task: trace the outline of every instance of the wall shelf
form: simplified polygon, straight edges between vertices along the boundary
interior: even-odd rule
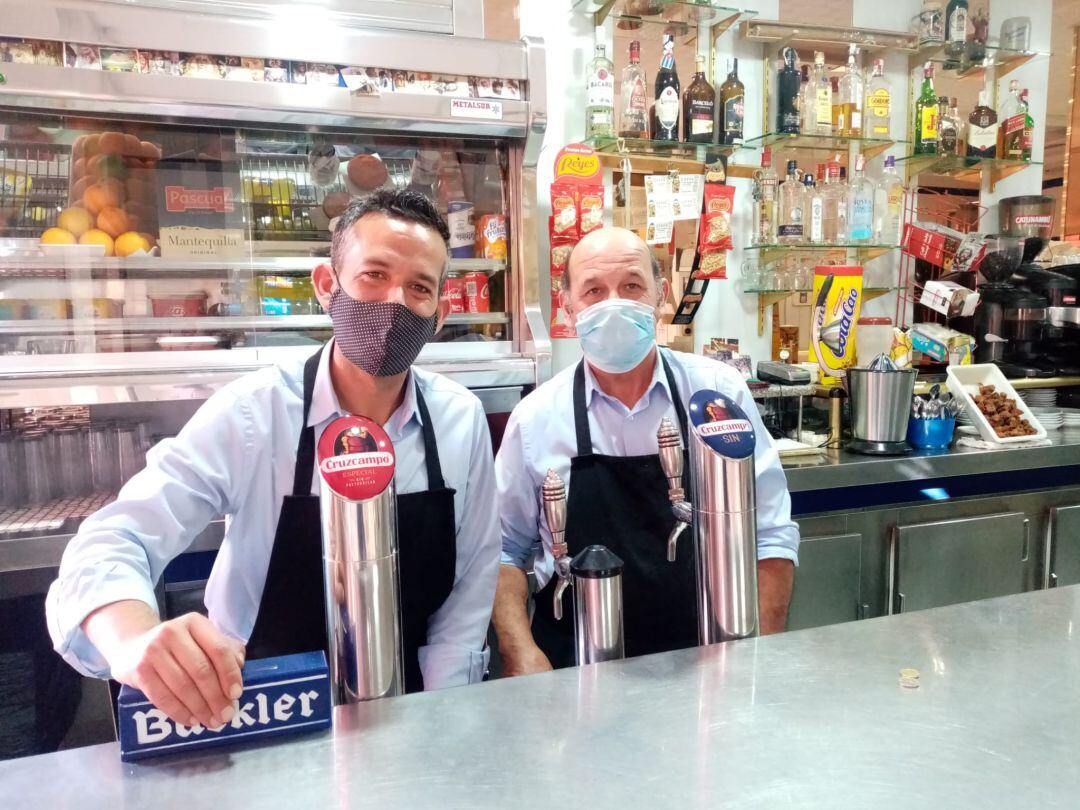
[[[807,290],[792,289],[788,290],[756,288],[744,289],[746,294],[755,294],[758,298],[758,335],[762,337],[765,333],[766,314],[773,305],[781,302],[794,295],[803,293],[812,294],[813,290]],[[869,301],[886,295],[899,289],[894,287],[878,288],[870,288],[862,289],[862,301]]]
[[[1038,162],[992,158],[971,158],[952,155],[929,155],[916,154],[897,158],[897,165],[903,168],[906,182],[919,175],[931,175],[946,176],[954,179],[980,181],[984,173],[989,173],[991,191],[1002,180],[1031,166],[1042,166]]]
[[[841,152],[846,156],[850,145],[857,145],[863,155],[869,159],[896,145],[906,145],[908,141],[877,138],[850,137],[818,134],[792,134],[777,132],[771,132],[764,135],[744,141],[743,149],[754,150],[769,147],[779,150],[805,150]]]
[[[756,16],[756,11],[737,8],[712,0],[576,0],[574,10],[593,15],[595,25],[599,26],[608,18],[615,20],[617,28],[633,30],[646,25],[663,27],[665,33],[670,33],[678,37],[687,36],[689,42],[696,38],[699,26],[708,26],[715,37],[739,23]]]
[[[898,250],[898,246],[892,245],[881,245],[860,243],[824,245],[810,244],[792,244],[783,243],[777,244],[748,245],[742,249],[758,256],[761,262],[768,263],[782,257],[794,255],[819,255],[834,252],[854,251],[859,263],[869,261],[894,250]]]

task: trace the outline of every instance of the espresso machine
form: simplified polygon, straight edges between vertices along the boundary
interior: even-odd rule
[[[1022,265],[1014,276],[1015,283],[1033,298],[1037,298],[1047,306],[1041,311],[1032,311],[1028,320],[1032,327],[1024,340],[1015,340],[1011,346],[1011,364],[1035,369],[1040,373],[1027,376],[1076,376],[1080,374],[1080,265],[1066,265],[1045,269],[1032,265]]]
[[[400,611],[396,501],[394,481],[395,461],[393,446],[382,427],[366,417],[346,416],[331,422],[318,441],[316,456],[321,481],[320,499],[331,697],[334,706],[402,694],[404,690],[404,666]]]
[[[679,431],[665,418],[657,434],[661,462],[669,487],[669,499],[678,522],[666,545],[669,560],[675,561],[678,537],[687,526],[692,526],[697,563],[697,595],[700,644],[705,645],[757,635],[759,630],[757,565],[756,506],[754,453],[756,441],[753,425],[736,402],[713,390],[700,390],[691,397],[688,410],[692,499],[688,503],[682,486],[683,456]]]

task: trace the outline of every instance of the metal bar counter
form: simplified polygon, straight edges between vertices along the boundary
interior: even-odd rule
[[[1080,790],[1076,734],[1080,723],[1080,647],[1073,628],[1080,625],[1080,588],[1069,587],[558,672],[363,704],[338,714],[334,731],[253,748],[197,753],[123,766],[115,743],[0,763],[4,808],[173,807],[393,808],[584,808],[689,807],[910,808],[1075,807]],[[906,666],[921,670],[920,688],[901,688],[897,672]]]
[[[795,457],[785,460],[784,465],[790,491],[796,492],[990,473],[1056,468],[1080,464],[1080,428],[1049,430],[1050,445],[1020,448],[1004,446],[1000,449],[987,450],[954,446],[946,451],[918,451],[906,456],[874,456],[857,454],[845,450],[833,451],[817,456]]]

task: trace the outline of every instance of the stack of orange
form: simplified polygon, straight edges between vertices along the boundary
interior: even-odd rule
[[[60,214],[57,227],[48,229],[41,237],[42,244],[99,244],[105,246],[106,255],[126,256],[140,250],[149,251],[156,243],[157,219],[155,167],[161,156],[160,148],[129,133],[106,132],[81,136],[72,144],[71,205]]]

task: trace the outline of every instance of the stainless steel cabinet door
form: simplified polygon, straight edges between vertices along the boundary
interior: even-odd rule
[[[954,604],[1022,592],[1024,564],[1028,553],[1027,521],[1023,512],[1011,512],[964,519],[959,519],[897,527],[893,538],[892,559],[893,613]]]
[[[1048,583],[1051,587],[1080,584],[1080,505],[1075,505],[1051,509],[1052,559],[1049,568],[1050,574]]]
[[[854,620],[858,617],[861,577],[861,552],[862,534],[850,534],[802,538],[799,550],[799,565],[795,572],[793,590],[787,626],[788,630],[803,629]]]

